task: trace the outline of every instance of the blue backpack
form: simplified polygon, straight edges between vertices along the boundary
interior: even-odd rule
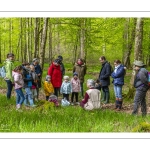
[[[6,71],[5,66],[4,66],[0,68],[0,77],[4,78],[6,75]]]

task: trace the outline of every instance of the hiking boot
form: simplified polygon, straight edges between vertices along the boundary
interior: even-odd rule
[[[72,101],[71,105],[73,106],[74,104]]]
[[[80,105],[80,103],[78,102],[74,103],[77,105]]]

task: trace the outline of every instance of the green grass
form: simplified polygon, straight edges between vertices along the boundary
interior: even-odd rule
[[[83,110],[80,106],[57,107],[57,108],[53,107],[41,111],[38,107],[27,110],[23,105],[22,112],[16,111],[15,106],[15,96],[10,100],[6,99],[5,95],[0,95],[0,132],[135,132],[134,128],[135,128],[140,124],[144,122],[149,123],[150,117],[148,116],[144,118],[140,116],[133,116],[130,114],[119,112],[117,113],[108,109],[102,109],[98,110],[88,111]],[[96,79],[100,69],[100,66],[94,67],[96,66],[89,66],[87,72],[85,76],[84,91],[88,90],[87,89],[86,84],[86,80],[90,78]],[[111,83],[110,88],[110,102],[115,103],[115,98],[113,89],[113,85]],[[66,64],[66,75],[72,77],[72,73],[71,68],[74,67],[70,64]],[[43,80],[44,82],[47,71],[49,65],[45,63],[45,67],[43,75]],[[0,78],[0,88],[6,88],[6,83]],[[130,75],[125,77],[125,84],[128,84],[130,79]],[[128,92],[127,86],[124,85],[123,92]],[[127,71],[130,73],[132,71]]]

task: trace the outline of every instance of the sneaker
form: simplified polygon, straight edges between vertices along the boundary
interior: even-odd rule
[[[80,105],[80,103],[78,102],[74,103],[77,105]]]
[[[19,104],[16,105],[16,110],[20,109],[21,105]]]
[[[71,105],[73,106],[74,104],[72,101]]]

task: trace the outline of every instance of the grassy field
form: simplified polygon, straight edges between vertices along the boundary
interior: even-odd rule
[[[15,97],[12,97],[10,101],[6,99],[5,93],[1,93],[0,96],[0,132],[81,132],[113,132],[111,133],[118,132],[146,132],[142,127],[138,127],[138,125],[143,124],[146,126],[146,131],[150,131],[146,123],[149,123],[150,117],[148,116],[144,118],[140,116],[133,116],[124,112],[117,112],[107,109],[103,109],[91,111],[87,111],[83,110],[80,106],[56,107],[45,107],[41,109],[41,106],[34,108],[27,109],[27,108],[23,106],[21,111],[16,111],[15,106]],[[87,74],[85,77],[85,81],[90,78],[96,79],[99,72],[100,66],[94,67],[89,65]],[[113,86],[111,83],[110,90],[110,102],[114,104],[114,97]],[[72,71],[69,71],[73,68],[70,64],[66,64],[66,74],[72,77]],[[130,77],[128,74],[125,78],[125,85],[122,92],[127,93],[127,87]],[[0,78],[0,88],[6,88],[5,82]],[[44,75],[43,76],[43,80],[44,80],[47,70],[48,65],[45,65]],[[84,86],[86,92],[86,83]],[[128,71],[129,74],[132,72]],[[127,101],[130,102],[131,100]]]

